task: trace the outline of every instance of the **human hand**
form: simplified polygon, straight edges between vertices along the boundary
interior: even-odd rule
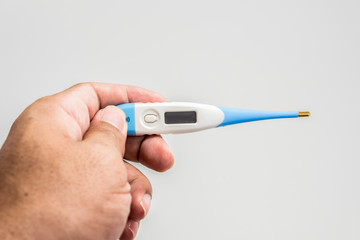
[[[173,165],[174,160],[164,140],[159,136],[133,137],[127,138],[127,127],[123,113],[118,107],[110,106],[129,102],[164,102],[164,98],[158,94],[138,87],[94,83],[78,84],[57,94],[39,99],[25,110],[14,123],[6,140],[0,151],[0,239],[119,239],[133,239],[137,232],[139,221],[144,218],[149,210],[152,191],[150,182],[142,173],[123,159],[139,162],[155,171],[165,171]]]

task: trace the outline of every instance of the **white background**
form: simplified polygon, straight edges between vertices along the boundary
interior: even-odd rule
[[[175,166],[168,173],[158,173],[140,167],[153,183],[154,192],[151,210],[147,219],[142,222],[137,239],[165,240],[202,239],[360,239],[360,129],[359,125],[360,27],[360,1],[323,0],[287,1],[183,0],[179,1],[159,0],[54,1],[0,0],[0,107],[1,111],[0,142],[4,141],[12,123],[23,109],[37,98],[60,91],[78,82],[91,81],[139,85],[160,92],[171,101],[190,101],[224,106],[270,110],[311,110],[312,116],[308,119],[293,119],[256,122],[190,134],[165,136],[176,158]]]

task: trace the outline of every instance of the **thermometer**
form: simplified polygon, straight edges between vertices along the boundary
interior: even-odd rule
[[[246,122],[271,119],[286,118],[309,117],[311,113],[307,112],[287,111],[267,111],[249,110],[233,108],[221,107],[197,103],[179,102],[166,102],[162,103],[128,103],[117,106],[123,110],[126,116],[126,120],[128,125],[128,135],[133,136],[150,135],[154,134],[185,133],[194,132],[202,130]]]

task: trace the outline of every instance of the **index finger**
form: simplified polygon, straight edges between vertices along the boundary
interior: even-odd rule
[[[93,118],[97,111],[109,105],[117,105],[132,102],[163,102],[167,100],[161,95],[157,93],[140,87],[116,84],[96,83],[80,83],[64,91],[54,95],[58,100],[63,110],[74,119],[80,128],[81,136],[82,137],[89,127],[91,119]]]

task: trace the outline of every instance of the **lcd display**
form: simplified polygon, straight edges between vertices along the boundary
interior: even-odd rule
[[[182,112],[165,112],[165,123],[168,124],[183,124],[196,123],[197,120],[196,113],[195,111],[184,111]]]

